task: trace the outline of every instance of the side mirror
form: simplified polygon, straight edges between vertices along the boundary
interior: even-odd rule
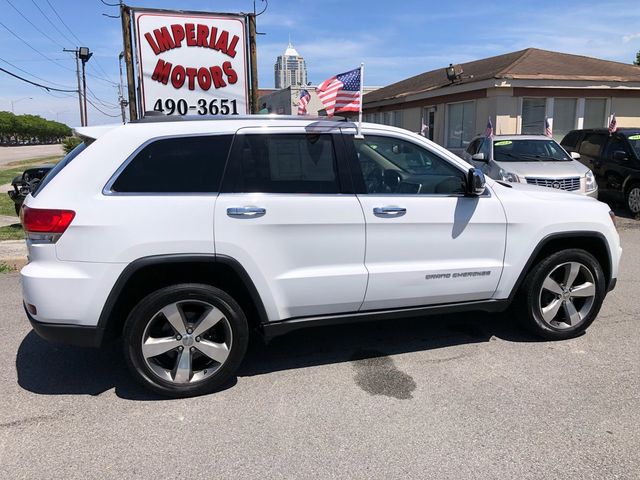
[[[628,156],[625,151],[619,150],[617,150],[613,152],[613,159],[616,160],[620,161],[624,161],[628,160]]]
[[[472,160],[486,162],[488,162],[488,159],[485,158],[485,154],[483,153],[476,153],[471,156]]]
[[[577,152],[570,152],[570,157],[575,160],[579,160],[581,157],[581,155]]]
[[[468,170],[467,181],[467,195],[478,196],[483,194],[486,188],[486,180],[484,175],[482,171],[476,168],[472,168]]]

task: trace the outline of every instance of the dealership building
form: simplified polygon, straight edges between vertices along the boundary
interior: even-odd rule
[[[476,134],[483,133],[490,117],[496,134],[544,134],[546,118],[552,128],[554,138],[559,140],[569,131],[576,128],[605,127],[608,123],[611,115],[615,113],[618,126],[640,126],[640,67],[588,57],[529,48],[524,50],[426,72],[365,94],[363,108],[366,121],[397,126],[419,132],[423,121],[427,126],[426,134],[433,140],[454,151],[462,151]]]

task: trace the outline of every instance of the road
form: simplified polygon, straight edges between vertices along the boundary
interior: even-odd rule
[[[508,316],[479,314],[398,321],[300,331],[275,340],[266,347],[255,341],[236,381],[217,394],[185,400],[164,400],[149,395],[130,380],[116,344],[103,351],[48,344],[31,332],[20,305],[19,278],[16,274],[0,275],[0,378],[0,478],[209,478],[480,479],[494,478],[517,479],[638,479],[640,474],[640,305],[638,298],[640,255],[640,227],[626,220],[621,233],[625,254],[618,288],[609,295],[597,321],[583,337],[563,342],[541,342],[521,331]]]
[[[30,145],[6,147],[0,147],[0,166],[14,162],[29,159],[34,159],[57,155],[63,156],[64,152],[61,144],[55,144],[53,145]]]

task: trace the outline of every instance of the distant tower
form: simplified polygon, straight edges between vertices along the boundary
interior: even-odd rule
[[[274,66],[275,80],[275,85],[276,89],[286,88],[292,85],[298,86],[307,84],[307,73],[305,60],[298,53],[289,41],[288,46],[283,55],[277,57],[277,60]]]

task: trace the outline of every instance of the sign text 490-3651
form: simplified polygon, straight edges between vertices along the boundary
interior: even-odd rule
[[[238,108],[236,99],[217,98],[209,99],[199,98],[195,104],[190,104],[186,99],[182,98],[178,99],[169,98],[167,99],[158,99],[154,105],[154,110],[167,115],[185,115],[196,112],[199,115],[239,115]]]

